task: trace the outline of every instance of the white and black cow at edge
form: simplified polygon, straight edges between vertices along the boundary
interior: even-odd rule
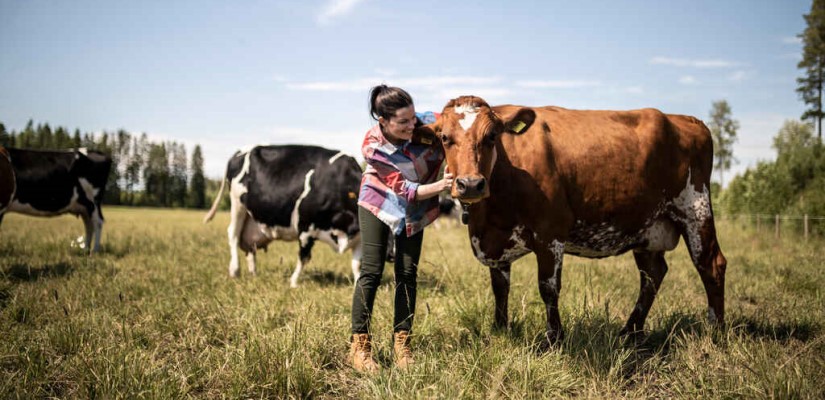
[[[97,151],[88,151],[82,148],[75,150],[38,150],[7,148],[16,179],[16,191],[7,211],[36,216],[55,216],[68,213],[81,217],[85,226],[85,247],[91,254],[100,250],[100,241],[104,219],[102,214],[101,205],[112,162],[110,156]]]
[[[229,160],[225,177],[211,209],[204,219],[204,224],[214,217],[227,180],[230,184],[231,220],[228,229],[230,252],[229,275],[235,277],[239,275],[238,247],[245,252],[249,271],[254,274],[256,270],[255,255],[258,249],[265,249],[272,240],[299,241],[299,256],[295,270],[290,279],[290,287],[296,287],[301,270],[311,260],[311,249],[316,240],[328,243],[338,254],[352,248],[352,270],[355,282],[359,277],[361,255],[360,236],[357,214],[357,199],[362,171],[355,159],[340,152],[314,146],[289,145],[277,146],[255,146],[254,148],[236,152]]]

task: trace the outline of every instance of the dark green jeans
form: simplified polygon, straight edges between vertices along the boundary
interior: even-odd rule
[[[359,222],[361,234],[362,254],[360,276],[355,286],[352,307],[352,333],[370,333],[370,320],[376,294],[383,273],[390,233],[390,228],[365,208],[359,207]],[[395,271],[394,332],[405,330],[411,331],[416,301],[417,269],[423,238],[423,231],[408,238],[405,233],[395,236]]]

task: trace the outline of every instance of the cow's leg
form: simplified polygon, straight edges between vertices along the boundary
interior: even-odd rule
[[[94,235],[94,227],[93,216],[86,212],[82,212],[80,215],[83,222],[85,230],[84,243],[85,246],[84,249],[89,252],[89,255],[93,254],[94,250],[91,245]]]
[[[352,250],[352,256],[351,267],[353,275],[353,283],[357,282],[360,275],[360,269],[362,253],[362,248],[359,242],[359,244],[355,246]]]
[[[290,288],[298,288],[298,279],[303,267],[309,263],[311,259],[311,250],[314,244],[315,238],[309,237],[304,240],[303,239],[299,241],[300,245],[299,258],[296,264],[296,267],[290,279]]]
[[[541,297],[545,304],[547,320],[546,328],[546,341],[551,345],[558,343],[563,339],[563,330],[561,324],[558,308],[558,301],[561,285],[564,243],[554,239],[547,248],[541,248],[534,251],[536,253],[538,265],[538,286]]]
[[[687,226],[683,235],[692,260],[701,278],[705,288],[708,302],[708,320],[711,324],[724,325],[724,296],[725,276],[727,263],[726,259],[722,253],[717,240],[714,221],[711,214],[699,226]]]
[[[508,313],[508,302],[510,287],[510,278],[511,264],[508,262],[502,262],[495,268],[490,268],[491,285],[495,299],[495,319],[494,326],[501,329],[505,329],[509,326]]]
[[[94,233],[94,243],[93,252],[100,252],[101,247],[100,245],[102,233],[102,229],[104,221],[99,204],[95,209],[92,214],[92,221]]]
[[[640,275],[640,292],[635,306],[624,328],[620,331],[620,335],[631,334],[643,331],[645,321],[659,289],[662,281],[668,269],[664,256],[664,252],[634,252],[634,256]]]
[[[246,255],[246,259],[248,270],[251,275],[256,275],[256,252],[254,251],[249,251]]]
[[[231,220],[227,230],[231,257],[228,269],[230,277],[238,277],[240,268],[238,251],[239,243],[246,222],[247,214],[246,207],[235,197],[231,195],[231,205],[230,216]]]

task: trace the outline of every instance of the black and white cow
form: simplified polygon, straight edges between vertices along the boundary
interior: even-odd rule
[[[11,203],[16,189],[16,181],[10,158],[8,153],[4,147],[0,146],[0,221],[2,221],[2,217]]]
[[[459,201],[448,194],[444,193],[439,194],[439,218],[434,222],[434,228],[439,229],[446,224],[448,226],[452,226],[458,223],[461,219],[463,211],[463,207]]]
[[[341,152],[313,146],[285,145],[281,146],[259,146],[236,152],[228,162],[226,175],[211,209],[204,219],[204,224],[214,217],[227,181],[230,185],[231,219],[228,229],[230,252],[229,275],[236,278],[239,274],[238,247],[245,252],[249,271],[254,274],[256,270],[255,256],[258,249],[265,249],[272,240],[299,241],[299,256],[295,270],[290,279],[290,287],[296,287],[301,270],[311,260],[311,249],[316,240],[328,243],[338,254],[352,248],[352,270],[355,281],[359,277],[361,250],[357,211],[357,199],[362,171],[355,159]]]
[[[101,204],[112,163],[111,158],[103,153],[84,149],[70,150],[36,150],[7,148],[16,177],[16,192],[7,211],[36,216],[55,216],[66,213],[70,213],[82,218],[85,226],[85,248],[89,250],[90,254],[100,250],[100,241],[104,219],[101,210]]]

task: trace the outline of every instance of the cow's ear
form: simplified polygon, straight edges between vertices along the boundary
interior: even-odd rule
[[[439,142],[437,134],[440,130],[441,117],[439,117],[436,121],[430,124],[416,126],[413,132],[412,142],[417,143],[431,145]]]
[[[511,134],[522,134],[528,130],[535,120],[536,116],[535,111],[530,108],[520,108],[515,113],[500,116],[504,125],[505,132]]]

